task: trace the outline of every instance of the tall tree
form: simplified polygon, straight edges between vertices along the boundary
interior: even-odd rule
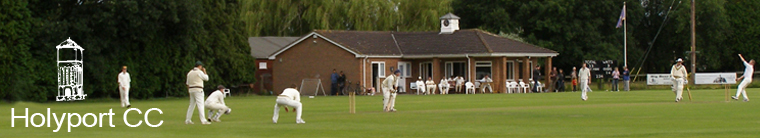
[[[30,63],[32,55],[29,51],[30,47],[33,43],[31,32],[31,28],[33,21],[32,14],[28,7],[28,1],[22,0],[17,1],[0,1],[0,15],[0,68],[0,76],[4,76],[0,80],[0,89],[5,92],[0,92],[0,99],[22,99],[28,97],[40,97],[26,92],[33,88],[33,80],[25,78],[33,78],[38,77],[33,72],[33,64]]]
[[[736,57],[736,54],[743,54],[748,60],[753,59],[757,60],[760,59],[760,47],[760,35],[760,26],[756,25],[760,20],[760,12],[757,11],[756,7],[760,7],[760,1],[732,0],[728,0],[725,4],[726,15],[729,15],[727,20],[730,27],[727,31],[726,42],[713,47],[724,48],[717,51],[724,52],[716,59],[720,59],[716,62],[720,63],[725,70],[732,70],[741,71],[744,67],[740,63],[738,59],[730,57]]]
[[[449,6],[450,0],[368,0],[354,1],[332,0],[284,0],[278,1],[256,0],[243,0],[240,18],[246,23],[245,27],[248,32],[248,36],[300,36],[317,29],[332,30],[354,30],[377,31],[430,31],[438,29],[438,18],[451,10]]]
[[[1,43],[0,52],[5,52],[5,48],[12,48],[23,56],[14,56],[9,60],[8,64],[29,65],[28,67],[9,70],[1,69],[0,72],[31,76],[16,76],[11,79],[17,84],[11,89],[13,93],[25,92],[17,98],[8,97],[10,91],[0,91],[0,98],[10,100],[19,100],[42,101],[51,100],[58,94],[55,65],[56,51],[54,47],[69,37],[85,49],[83,53],[84,71],[84,90],[88,98],[107,97],[116,97],[118,93],[116,79],[120,66],[127,65],[132,76],[132,98],[142,99],[169,96],[187,96],[186,88],[184,84],[186,75],[196,61],[203,61],[210,72],[211,80],[207,83],[207,87],[223,84],[234,87],[238,85],[255,81],[254,70],[254,59],[250,55],[250,48],[247,44],[242,22],[239,18],[240,5],[237,0],[177,0],[153,1],[60,0],[30,0],[28,6],[22,3],[7,3],[9,13],[13,15],[12,21],[22,23],[10,27],[13,32],[2,33],[0,41],[14,43]],[[14,38],[3,38],[7,34]],[[10,87],[2,84],[3,88]]]
[[[491,32],[512,33],[517,33],[529,43],[555,50],[561,54],[552,61],[555,66],[568,70],[573,66],[579,66],[583,60],[605,60],[609,59],[616,60],[622,67],[623,57],[623,30],[615,28],[620,13],[623,5],[623,1],[593,1],[571,0],[554,0],[532,1],[526,0],[510,1],[506,0],[484,1],[471,1],[462,0],[451,3],[455,13],[463,15],[462,23],[465,27],[474,28],[481,28]],[[628,4],[628,18],[640,16],[635,14],[642,9]],[[643,52],[629,46],[629,57],[633,57]],[[629,34],[635,32],[637,24],[628,22]],[[629,35],[628,45],[634,45],[638,43],[633,36]],[[632,60],[628,59],[630,65]]]
[[[466,27],[472,28],[477,27],[493,32],[516,33],[528,42],[557,51],[561,54],[554,61],[555,66],[568,68],[572,66],[577,66],[582,60],[589,59],[599,60],[606,59],[617,60],[622,67],[623,57],[623,28],[615,28],[623,3],[627,1],[628,63],[629,66],[644,64],[645,72],[662,72],[667,71],[674,57],[685,57],[684,51],[689,51],[689,14],[690,10],[688,2],[682,3],[670,0],[645,0],[635,1],[623,0],[601,1],[569,0],[543,0],[539,1],[529,0],[503,0],[481,1],[456,0],[451,4],[457,14],[468,15],[462,19],[462,24]],[[733,52],[720,49],[729,35],[726,31],[730,29],[727,22],[729,18],[724,7],[725,0],[702,0],[697,2],[697,42],[699,70],[726,70],[723,58]],[[651,47],[649,55],[644,54]]]

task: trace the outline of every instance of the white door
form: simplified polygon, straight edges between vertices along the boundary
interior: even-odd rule
[[[399,92],[406,92],[407,85],[406,83],[406,79],[411,77],[411,63],[409,62],[398,62],[398,70],[401,72],[399,77],[398,84],[399,88]]]

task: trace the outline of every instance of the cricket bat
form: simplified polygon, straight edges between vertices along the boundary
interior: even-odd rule
[[[687,89],[688,96],[690,101],[692,101],[692,97],[690,91],[690,90],[687,86],[686,90]]]
[[[389,96],[388,102],[384,110],[385,112],[389,112],[390,110],[390,104],[393,97],[393,95]]]
[[[387,105],[385,108],[386,113],[387,112],[391,112],[391,103],[395,102],[394,101],[394,95],[392,94],[390,94]],[[395,93],[395,90],[390,91],[393,93]]]

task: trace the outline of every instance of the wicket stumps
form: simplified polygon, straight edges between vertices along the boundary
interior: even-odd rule
[[[729,94],[729,90],[728,92],[729,86],[728,84],[724,84],[725,94],[725,101],[728,102],[729,100],[729,95],[728,97]]]
[[[356,96],[354,92],[349,92],[349,110],[351,111],[348,111],[352,114],[356,113],[355,112],[355,96]]]

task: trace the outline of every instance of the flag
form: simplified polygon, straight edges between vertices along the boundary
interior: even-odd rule
[[[625,10],[626,11],[625,5],[624,5],[621,12],[619,19],[617,23],[616,28],[618,28],[622,27],[624,22],[622,21],[626,20]]]

